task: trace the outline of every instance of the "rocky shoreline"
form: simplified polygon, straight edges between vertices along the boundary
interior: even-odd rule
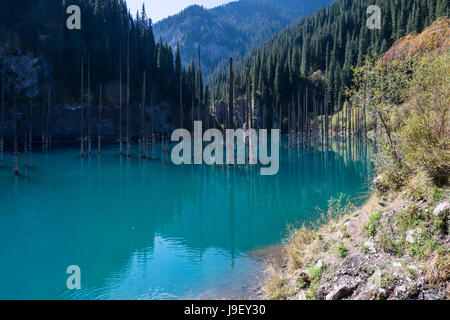
[[[264,284],[264,297],[268,299],[284,299],[363,300],[382,299],[405,300],[409,299],[430,300],[444,300],[450,297],[450,281],[449,265],[450,237],[448,233],[450,222],[449,190],[446,190],[438,202],[424,199],[414,201],[406,194],[400,194],[388,198],[379,196],[374,192],[366,204],[338,219],[333,219],[315,231],[305,229],[296,231],[286,245],[285,264],[272,265],[269,270],[269,275]],[[413,208],[417,216],[408,216],[404,219],[418,219],[425,222],[414,228],[410,225],[402,231],[397,217],[412,212]],[[389,244],[383,242],[403,238],[405,249],[405,254],[389,252]],[[392,228],[392,235],[377,235],[375,229]],[[431,250],[423,255],[419,250],[425,250],[431,245],[436,251]],[[440,231],[433,230],[440,220]],[[425,234],[431,235],[428,239]]]

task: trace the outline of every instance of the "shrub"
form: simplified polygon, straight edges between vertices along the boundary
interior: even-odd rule
[[[377,225],[378,227],[378,222],[383,212],[379,211],[377,212],[371,216],[363,228],[363,229],[367,235],[372,237],[375,236]]]

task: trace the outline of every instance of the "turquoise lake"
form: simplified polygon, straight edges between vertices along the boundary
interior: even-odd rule
[[[48,153],[34,152],[29,159],[29,169],[23,168],[23,154],[20,154],[20,176],[14,177],[14,157],[5,153],[0,163],[0,299],[182,299],[242,295],[257,282],[263,269],[260,259],[256,258],[254,250],[280,244],[288,233],[288,227],[317,220],[320,215],[318,208],[326,210],[328,200],[343,193],[356,201],[362,201],[368,190],[371,171],[370,152],[359,144],[336,144],[328,151],[280,148],[280,172],[274,176],[260,176],[258,166],[240,166],[218,167],[203,165],[183,165],[163,164],[159,148],[154,148],[152,160],[138,160],[136,148],[131,159],[118,156],[117,146],[106,146],[100,158],[96,153],[88,158],[80,159],[77,148],[54,148]],[[81,290],[68,290],[66,268],[70,265],[78,265],[81,270]]]

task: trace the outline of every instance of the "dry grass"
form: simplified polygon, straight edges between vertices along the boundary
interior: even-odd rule
[[[450,20],[444,17],[438,20],[420,34],[412,33],[398,40],[386,53],[383,57],[383,61],[386,63],[390,63],[394,60],[404,60],[407,58],[419,55],[425,56],[436,57],[447,52],[450,47]]]

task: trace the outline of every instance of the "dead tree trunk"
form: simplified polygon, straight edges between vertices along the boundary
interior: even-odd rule
[[[145,117],[146,117],[145,112],[145,108],[146,88],[146,74],[144,70],[143,81],[143,98],[142,105],[141,124],[141,131],[142,129],[141,135],[141,139],[143,144],[142,147],[142,159],[146,159],[146,142],[147,144],[146,137],[146,124]]]
[[[352,119],[351,115],[352,107],[351,101],[349,100],[347,113],[348,115],[348,116],[347,123],[348,121],[347,127],[348,137],[350,140],[351,136]]]
[[[153,148],[155,143],[154,128],[154,110],[152,102],[152,83],[150,82],[149,100],[150,108],[150,114],[151,120],[150,118],[151,124],[151,132],[152,138],[151,136],[152,144],[152,148]]]
[[[7,53],[5,48],[5,50],[3,59],[3,63],[2,84],[2,94],[1,107],[0,132],[0,153],[4,153],[4,116],[5,96],[5,91],[6,71],[6,55]]]
[[[300,143],[300,138],[301,138],[300,134],[301,130],[300,124],[301,106],[301,101],[300,90],[298,90],[297,95],[297,119],[296,124],[297,144],[299,147]]]
[[[183,102],[183,72],[181,67],[180,74],[180,94],[180,104],[179,108],[180,114],[180,128],[183,128],[183,106],[182,108]]]
[[[102,130],[101,132],[102,126],[102,85],[100,82],[99,95],[99,101],[98,120],[98,153],[100,156],[101,152],[101,148]]]
[[[13,99],[13,132],[14,138],[13,136],[14,142],[14,164],[15,162],[14,169],[14,173],[16,176],[19,174],[18,159],[18,151],[17,124],[16,105],[16,101],[14,96]]]
[[[119,62],[119,154],[123,156],[123,146],[122,127],[122,99],[123,101],[122,92],[122,48],[120,45]]]
[[[84,124],[84,117],[83,113],[84,113],[83,107],[84,81],[84,62],[82,57],[81,68],[81,84],[80,88],[81,94],[80,116],[80,157],[84,157],[84,134],[83,130]]]
[[[373,112],[372,118],[373,126],[373,146],[375,153],[377,150],[377,144],[378,136],[377,129],[378,125],[377,124],[378,113],[378,109],[375,105]]]
[[[51,89],[49,89],[48,100],[47,108],[47,112],[46,131],[46,150],[49,150],[50,140],[51,139],[50,134],[50,120],[51,102]]]
[[[88,153],[89,157],[91,154],[92,142],[91,123],[91,101],[89,101],[90,95],[90,57],[88,54],[88,65],[87,84],[88,101],[87,110],[87,128],[88,134],[87,132],[88,138],[87,136],[88,148]]]
[[[198,111],[198,115],[197,117],[198,121],[202,121],[202,93],[201,95],[202,90],[201,71],[201,61],[200,50],[200,46],[198,46],[198,82],[197,86],[198,94],[198,108],[197,113]]]
[[[325,94],[325,99],[324,103],[325,115],[326,118],[325,123],[325,143],[328,148],[329,140],[329,119],[328,100],[328,92],[326,89]]]
[[[29,148],[30,154],[32,151],[32,147],[33,137],[32,133],[33,127],[33,112],[32,107],[33,107],[32,103],[32,99],[30,97],[30,107],[29,130],[29,138],[28,136],[29,142]]]
[[[25,168],[28,168],[28,151],[27,134],[25,131],[24,136],[24,164]]]
[[[128,31],[127,57],[127,139],[126,137],[127,143],[127,157],[130,157],[130,106],[130,36]]]
[[[233,119],[234,109],[233,111],[234,105],[233,107],[234,100],[233,95],[234,91],[233,86],[233,60],[231,56],[230,59],[229,80],[229,87],[228,108],[228,120],[227,129],[234,129],[234,123]]]
[[[45,104],[45,100],[43,97],[42,104],[42,118],[41,116],[42,122],[42,142],[41,140],[42,151],[46,150],[45,149],[45,127],[46,111]]]
[[[363,134],[364,142],[367,143],[367,134],[366,117],[366,105],[364,102],[363,107],[363,111],[361,112],[363,112],[362,116],[363,126],[363,132],[364,130]]]

